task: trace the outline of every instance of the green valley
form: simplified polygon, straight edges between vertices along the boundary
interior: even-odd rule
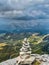
[[[5,34],[0,34],[0,62],[4,61],[8,59],[17,57],[19,55],[19,51],[21,50],[19,50],[22,46],[22,42],[25,37],[27,37],[27,38],[30,43],[31,49],[32,47],[32,51],[33,55],[35,53],[38,54],[36,53],[41,54],[47,53],[48,55],[49,53],[49,34],[43,35],[38,34],[40,33],[32,33],[34,34],[30,33],[24,33],[18,34],[15,33],[13,34],[14,33],[10,34],[3,33]]]

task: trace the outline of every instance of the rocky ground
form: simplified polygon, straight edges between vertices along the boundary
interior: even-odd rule
[[[33,58],[34,56],[36,60],[41,62],[40,65],[49,65],[49,55],[46,54],[42,55],[36,54],[32,54]],[[0,65],[16,65],[17,63],[16,64],[17,58],[12,58],[14,59],[10,59],[6,61],[0,63]]]

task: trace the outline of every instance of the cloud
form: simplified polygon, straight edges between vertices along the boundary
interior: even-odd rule
[[[1,16],[4,17],[11,16],[15,16],[23,14],[23,11],[19,10],[20,11],[16,10],[11,10],[13,11],[8,11],[0,12],[0,18]]]
[[[17,17],[21,18],[19,17],[25,17],[26,16],[27,18],[27,15],[29,19],[29,17],[32,18],[43,18],[41,17],[45,18],[49,18],[49,2],[48,4],[49,0],[45,1],[47,0],[2,0],[4,1],[0,0],[0,17],[5,17],[12,18],[10,17],[14,18],[12,17],[19,18]],[[47,1],[48,1],[48,2],[47,3]]]
[[[46,4],[43,6],[48,7],[49,7],[49,4]]]
[[[27,6],[39,3],[43,3],[45,1],[43,0],[2,0],[4,1],[0,0],[1,7],[4,8],[2,7],[7,8],[9,8],[7,7],[14,9],[22,9],[27,7]]]

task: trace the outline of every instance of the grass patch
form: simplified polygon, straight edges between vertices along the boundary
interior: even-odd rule
[[[40,65],[41,62],[39,61],[35,61],[33,65]]]

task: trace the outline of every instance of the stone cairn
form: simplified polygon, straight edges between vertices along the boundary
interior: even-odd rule
[[[26,59],[28,57],[30,57],[31,53],[31,49],[28,41],[26,37],[23,42],[22,48],[20,50],[20,57]]]
[[[31,50],[30,45],[27,39],[28,38],[24,38],[22,48],[20,50],[20,54],[18,60],[18,64],[16,65],[22,65],[27,64],[31,65],[32,63],[33,61],[34,63],[35,58],[31,56]]]

